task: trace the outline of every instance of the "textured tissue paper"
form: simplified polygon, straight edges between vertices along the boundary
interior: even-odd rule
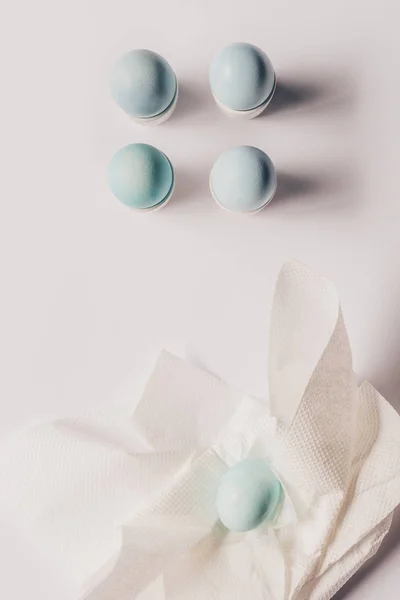
[[[394,510],[400,502],[400,417],[368,382],[358,386],[352,367],[351,351],[334,284],[295,262],[284,265],[277,283],[271,320],[270,343],[269,400],[259,401],[231,389],[226,383],[163,351],[136,409],[129,402],[115,410],[79,418],[44,423],[13,435],[3,446],[0,456],[0,507],[33,534],[60,562],[81,589],[81,598],[92,600],[131,600],[135,598],[178,600],[328,600],[379,547],[390,526]],[[229,533],[218,521],[215,506],[216,491],[223,474],[234,464],[248,456],[268,459],[284,488],[284,503],[276,520],[247,533]]]

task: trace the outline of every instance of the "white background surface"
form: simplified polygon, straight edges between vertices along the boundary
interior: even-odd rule
[[[182,354],[248,392],[262,397],[267,389],[268,320],[275,278],[284,259],[296,258],[323,272],[338,284],[354,352],[355,367],[361,378],[367,378],[400,409],[400,266],[399,261],[400,41],[395,0],[335,0],[261,0],[77,1],[3,2],[0,29],[1,220],[0,226],[1,311],[0,316],[0,433],[15,425],[46,416],[67,415],[108,400],[150,365],[161,345]],[[282,84],[270,112],[251,122],[231,122],[216,109],[209,92],[207,74],[212,55],[226,43],[246,40],[262,47],[269,54]],[[135,47],[148,47],[163,54],[175,69],[182,89],[176,113],[169,122],[153,130],[134,125],[110,100],[107,84],[109,66],[121,53]],[[218,209],[208,191],[208,172],[220,151],[237,144],[258,145],[271,155],[281,176],[278,196],[266,210],[253,217],[236,217]],[[137,141],[152,143],[167,153],[176,168],[176,195],[164,211],[144,216],[129,212],[107,192],[106,171],[109,159],[120,146]],[[74,591],[5,524],[0,533],[0,596],[11,600],[74,600]],[[337,598],[397,600],[400,581],[399,524],[366,574],[355,578]]]

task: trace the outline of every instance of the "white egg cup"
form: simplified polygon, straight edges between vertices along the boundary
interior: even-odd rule
[[[263,113],[267,107],[270,103],[274,95],[276,88],[276,75],[274,75],[274,82],[273,87],[271,92],[267,98],[263,103],[256,107],[252,109],[248,110],[235,110],[230,108],[223,104],[218,100],[214,94],[213,95],[215,101],[220,110],[224,113],[230,118],[240,120],[249,120],[255,118]]]
[[[242,216],[253,215],[263,210],[273,199],[276,193],[278,184],[276,171],[275,173],[275,182],[274,188],[268,200],[260,207],[252,211],[234,211],[227,207],[219,201],[216,195],[213,190],[212,186],[211,177],[211,173],[209,179],[209,186],[211,194],[214,200],[218,206],[227,212],[233,214]]]
[[[171,116],[175,110],[177,104],[178,98],[178,84],[177,82],[176,92],[174,97],[171,103],[164,111],[157,115],[150,117],[137,117],[131,116],[131,120],[135,123],[147,126],[154,126],[159,125],[167,121]]]

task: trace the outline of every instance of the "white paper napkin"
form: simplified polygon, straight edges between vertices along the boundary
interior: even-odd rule
[[[391,524],[393,511],[400,502],[400,417],[369,383],[357,388],[348,340],[334,285],[294,261],[285,265],[278,280],[272,314],[270,340],[270,399],[262,402],[235,391],[216,378],[167,353],[163,352],[133,415],[125,410],[48,423],[18,433],[0,449],[0,507],[31,531],[60,560],[89,600],[132,600],[161,578],[160,597],[169,600],[244,600],[328,600],[377,549]],[[286,495],[277,523],[243,534],[229,533],[220,526],[215,509],[215,496],[221,477],[231,465],[249,456],[266,458],[280,478]]]

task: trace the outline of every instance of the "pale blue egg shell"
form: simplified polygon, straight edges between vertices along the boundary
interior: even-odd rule
[[[171,163],[163,153],[151,145],[139,143],[141,144],[131,144],[120,149],[112,158],[109,166],[108,175],[109,186],[114,195],[125,205],[138,210],[152,208],[162,203],[169,195],[172,189],[174,181],[174,175]]]
[[[222,206],[231,211],[244,213],[257,211],[271,200],[276,190],[277,184],[277,176],[275,168],[270,158],[260,149],[250,146],[237,146],[229,149],[220,155],[211,170],[210,183],[214,197]]]
[[[261,105],[273,92],[275,85],[275,73],[271,62],[267,55],[258,47],[245,43],[235,43],[223,48],[214,58],[211,63],[209,76],[211,89],[214,95],[222,104],[231,109],[239,111],[251,110]]]
[[[173,70],[164,58],[152,51],[141,49],[137,49],[124,54],[114,65],[111,71],[110,81],[111,93],[115,101],[125,112],[134,117],[147,118],[158,115],[166,110],[174,100],[177,90],[177,81]]]
[[[283,491],[281,483],[271,470],[267,462],[261,459],[246,459],[230,468],[222,478],[217,495],[217,510],[219,518],[225,527],[231,531],[242,532],[253,530],[263,523],[275,519],[283,500]]]

